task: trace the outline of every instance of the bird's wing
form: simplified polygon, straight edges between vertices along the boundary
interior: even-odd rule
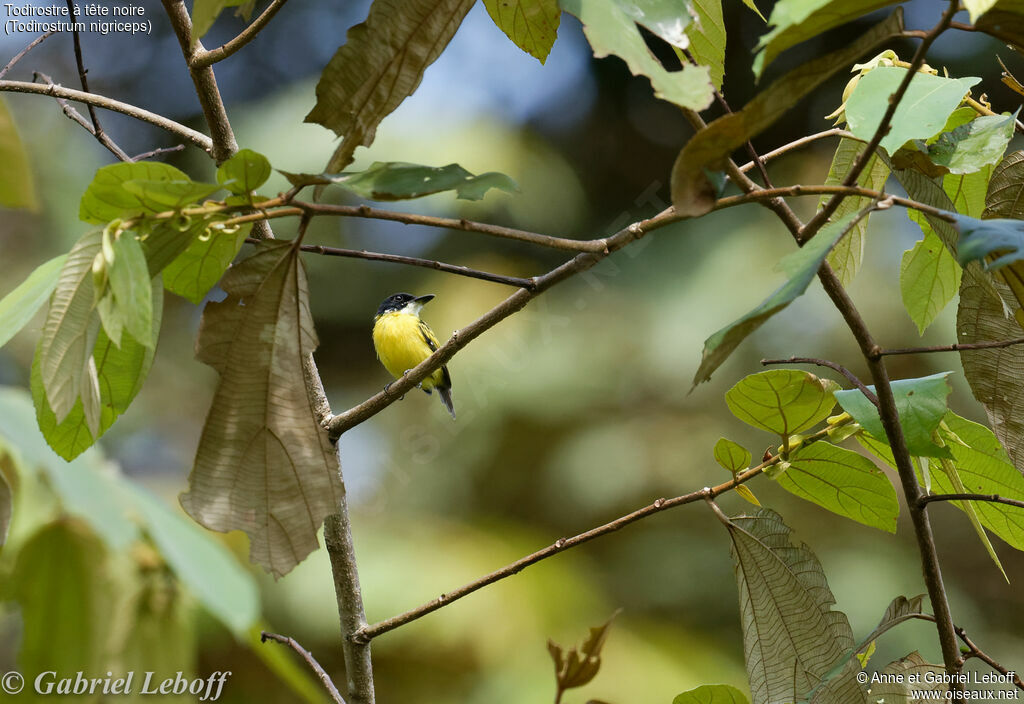
[[[421,320],[419,323],[419,330],[424,340],[432,351],[436,351],[439,347],[439,343],[435,335],[429,326]],[[440,386],[446,388],[451,388],[452,384],[450,374],[446,365],[441,366],[442,378],[442,382]]]

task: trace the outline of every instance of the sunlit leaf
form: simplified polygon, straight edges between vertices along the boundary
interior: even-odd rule
[[[307,282],[296,248],[291,243],[262,242],[251,256],[231,268],[220,284],[229,295],[224,301],[206,304],[197,343],[198,358],[218,370],[220,378],[198,448],[187,491],[180,499],[187,512],[201,524],[216,531],[244,530],[250,537],[250,558],[278,577],[286,573],[318,546],[316,534],[324,518],[337,511],[341,491],[337,454],[317,416],[305,382],[304,362],[318,344],[309,310]]]
[[[673,700],[671,704],[747,704],[747,698],[741,691],[732,686],[721,684],[714,685],[704,685],[677,695]]]
[[[890,382],[900,422],[910,453],[916,456],[949,457],[949,451],[935,445],[931,435],[937,428],[947,410],[947,398],[952,389],[948,380],[949,371],[919,378],[898,380]],[[866,430],[877,439],[885,439],[886,435],[876,407],[857,389],[836,391],[834,399]],[[875,391],[874,386],[868,386],[871,391]]]
[[[980,78],[947,78],[918,72],[913,78],[890,123],[891,127],[880,143],[881,147],[892,153],[910,139],[927,139],[940,131],[950,115],[959,105],[972,86],[980,82]],[[857,137],[864,140],[871,140],[889,105],[889,98],[896,90],[907,74],[905,68],[881,66],[862,75],[846,105],[845,111],[850,131]]]
[[[830,77],[882,43],[902,33],[902,13],[898,10],[888,18],[863,34],[848,46],[808,62],[778,79],[754,97],[741,111],[718,118],[691,138],[675,161],[672,173],[672,201],[679,214],[698,216],[708,212],[714,204],[715,189],[711,187],[705,171],[720,168],[720,163],[748,140],[773,124],[794,106],[796,102],[819,86]]]
[[[161,211],[167,209],[145,201],[125,188],[125,183],[130,181],[151,182],[177,182],[186,183],[190,181],[186,173],[163,162],[140,162],[122,162],[102,167],[97,172],[81,198],[79,209],[79,216],[83,221],[95,224],[104,224],[119,218],[124,218]]]
[[[561,13],[557,0],[484,0],[484,5],[495,24],[520,48],[544,63],[557,36]]]
[[[799,701],[816,689],[812,702],[850,704],[866,702],[864,695],[854,678],[855,668],[852,660],[845,663],[841,673],[821,687],[822,680],[835,666],[841,665],[855,645],[846,615],[831,608],[835,602],[817,558],[806,546],[795,547],[791,542],[789,529],[775,512],[763,508],[751,516],[733,517],[728,527],[732,542],[740,600],[740,613],[744,636],[744,651],[753,704]]]
[[[47,300],[56,286],[60,272],[66,259],[66,255],[60,255],[40,265],[20,284],[0,301],[0,348],[5,344],[30,321],[37,311]]]
[[[578,18],[583,25],[584,32],[596,58],[614,55],[625,61],[632,75],[649,77],[656,96],[678,105],[696,110],[704,110],[713,100],[713,91],[707,67],[684,65],[681,71],[667,71],[649,50],[637,27],[638,12],[646,13],[650,8],[661,8],[653,17],[660,18],[671,16],[678,28],[665,34],[677,36],[676,46],[686,41],[683,31],[691,19],[682,0],[641,0],[637,2],[622,2],[615,0],[604,2],[591,2],[587,0],[560,0],[560,7]],[[660,23],[656,21],[649,24],[656,26]]]
[[[282,172],[294,186],[336,184],[364,198],[380,201],[390,201],[417,198],[445,191],[453,190],[458,198],[469,200],[480,200],[491,187],[510,193],[518,190],[516,183],[506,175],[496,172],[488,172],[475,176],[456,163],[441,167],[432,167],[400,162],[375,162],[366,171],[337,174],[297,174]]]
[[[20,208],[36,210],[38,206],[31,166],[28,156],[19,136],[12,117],[4,100],[0,98],[0,164],[4,164],[0,171],[0,206],[11,208]]]
[[[869,217],[864,217],[853,228],[833,249],[829,254],[827,260],[842,284],[846,286],[852,281],[859,269],[864,255],[865,239]],[[838,145],[824,185],[837,185],[842,183],[853,164],[864,148],[864,144],[853,139],[842,138]],[[858,178],[857,186],[873,190],[882,191],[889,175],[889,168],[882,159],[874,154]],[[866,197],[847,197],[840,204],[832,216],[832,220],[839,220],[866,207],[870,200]],[[818,205],[819,211],[831,197],[826,195],[821,197]]]
[[[91,355],[96,367],[99,391],[100,421],[97,435],[88,427],[81,402],[77,402],[64,420],[58,422],[44,392],[39,366],[41,352],[38,348],[32,367],[30,381],[39,427],[50,447],[69,462],[89,447],[112,426],[118,416],[125,412],[141,389],[154,358],[154,346],[146,347],[127,334],[122,335],[120,347],[115,345],[101,328]],[[162,320],[163,297],[160,277],[152,281],[152,338],[156,340]]]
[[[690,7],[695,14],[694,19],[685,29],[689,42],[689,50],[691,55],[699,65],[708,67],[712,84],[717,89],[721,89],[724,76],[724,65],[726,45],[726,33],[721,0],[691,0]]]
[[[73,520],[63,520],[46,524],[21,547],[9,586],[10,592],[21,608],[22,638],[18,656],[19,669],[26,672],[98,672],[103,659],[113,606],[104,577],[105,553],[103,545],[83,524]]]
[[[724,396],[730,410],[736,417],[754,427],[779,435],[784,438],[810,428],[822,421],[830,414],[835,404],[834,392],[840,387],[834,382],[800,370],[779,369],[761,372],[747,376],[732,387]]]
[[[950,173],[958,174],[973,173],[985,166],[994,164],[1000,161],[1014,132],[1016,114],[1009,115],[980,116],[965,124],[949,132],[943,132],[928,149],[928,155],[932,162],[948,169]]]
[[[213,227],[207,235],[194,239],[189,247],[165,268],[163,274],[164,284],[168,291],[180,295],[196,304],[201,303],[209,291],[220,279],[240,250],[251,229],[251,224],[246,223],[231,234]]]
[[[140,518],[163,557],[182,583],[189,589],[210,613],[241,639],[259,617],[259,596],[252,576],[239,565],[235,557],[221,544],[190,521],[142,488],[130,483],[128,489],[138,509]]]
[[[761,37],[755,51],[759,52],[754,59],[753,67],[756,76],[760,77],[766,67],[783,51],[803,41],[817,36],[830,29],[891,4],[895,4],[899,0],[780,0],[774,6],[768,21],[771,30]]]
[[[337,174],[350,163],[355,148],[372,144],[378,124],[417,88],[426,69],[443,51],[475,0],[385,0],[372,3],[367,19],[349,30],[346,41],[337,51],[323,71],[316,88],[317,103],[304,121],[320,124],[344,138],[324,171]]]
[[[264,155],[249,149],[242,149],[218,167],[217,174],[217,180],[221,187],[225,188],[235,194],[246,195],[263,185],[272,174],[272,167]]]
[[[720,438],[716,443],[714,447],[714,458],[725,469],[732,472],[736,472],[749,468],[752,457],[750,452],[738,444],[725,438]]]
[[[744,316],[717,331],[705,340],[701,362],[694,376],[693,385],[709,380],[712,373],[725,361],[744,339],[805,292],[828,254],[842,236],[849,231],[852,222],[856,215],[852,213],[843,218],[827,224],[808,242],[796,252],[789,255],[780,262],[779,267],[789,275],[790,279],[760,304]]]
[[[987,166],[971,174],[948,174],[943,177],[942,182],[943,188],[950,200],[954,205],[957,212],[973,217],[980,217],[985,207],[985,196],[993,171],[993,166]]]
[[[905,309],[921,334],[943,309],[958,294],[961,278],[961,268],[939,237],[931,229],[921,217],[922,228],[927,230],[925,236],[903,255],[900,268],[900,289]]]
[[[837,514],[875,528],[895,533],[899,507],[895,490],[886,475],[869,460],[860,454],[820,441],[801,447],[790,455],[790,467],[776,478],[777,483],[789,492]]]

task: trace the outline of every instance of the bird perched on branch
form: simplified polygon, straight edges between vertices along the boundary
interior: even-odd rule
[[[420,319],[420,311],[425,304],[434,298],[433,293],[416,297],[407,293],[397,293],[386,298],[379,307],[375,317],[372,336],[377,356],[385,368],[397,379],[428,358],[439,346],[438,340],[429,326]],[[455,415],[451,394],[451,379],[447,366],[442,366],[421,381],[419,385],[428,395],[436,388],[442,402],[454,419]]]

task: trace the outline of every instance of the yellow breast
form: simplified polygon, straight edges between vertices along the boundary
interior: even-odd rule
[[[381,316],[376,320],[373,330],[373,341],[379,360],[391,375],[398,379],[408,370],[412,369],[431,355],[432,351],[420,331],[420,321],[417,316],[406,313],[389,312]],[[433,389],[444,378],[440,368],[420,383],[425,390]]]

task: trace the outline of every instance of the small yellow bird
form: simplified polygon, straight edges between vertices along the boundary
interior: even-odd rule
[[[372,335],[377,356],[385,368],[397,379],[429,357],[440,345],[431,328],[419,316],[422,307],[434,297],[433,293],[416,297],[407,293],[397,293],[386,298],[379,307],[375,317]],[[452,417],[456,417],[451,396],[451,379],[447,366],[442,366],[421,381],[419,386],[428,394],[436,388],[443,403]]]

